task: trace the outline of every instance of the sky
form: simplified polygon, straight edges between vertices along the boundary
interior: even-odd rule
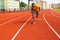
[[[22,1],[26,3],[28,3],[28,0],[20,0],[21,3]]]
[[[44,0],[42,1],[47,1],[47,3],[51,4],[52,3],[56,3],[54,4],[59,3],[60,3],[60,0]],[[22,1],[26,3],[28,3],[28,0],[20,0],[20,3]]]
[[[54,4],[59,3],[60,3],[60,0],[43,0],[46,1],[51,4],[52,3],[56,3]]]

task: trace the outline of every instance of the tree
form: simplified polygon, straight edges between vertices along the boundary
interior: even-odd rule
[[[27,0],[30,1],[34,1],[32,0]]]
[[[26,7],[28,5],[26,3],[22,2],[20,3],[20,7]]]

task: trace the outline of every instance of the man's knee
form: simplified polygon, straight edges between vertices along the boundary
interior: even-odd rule
[[[34,18],[34,13],[32,13],[32,18]]]

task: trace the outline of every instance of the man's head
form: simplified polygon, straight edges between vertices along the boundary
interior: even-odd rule
[[[36,3],[32,3],[32,7],[34,4]]]

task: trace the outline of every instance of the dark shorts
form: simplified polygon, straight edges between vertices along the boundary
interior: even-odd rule
[[[38,11],[31,10],[33,11],[30,13],[32,13],[32,17],[34,17],[35,13],[37,18],[38,18],[38,13],[39,15]]]
[[[36,14],[38,14],[38,11],[32,10],[31,13]]]

